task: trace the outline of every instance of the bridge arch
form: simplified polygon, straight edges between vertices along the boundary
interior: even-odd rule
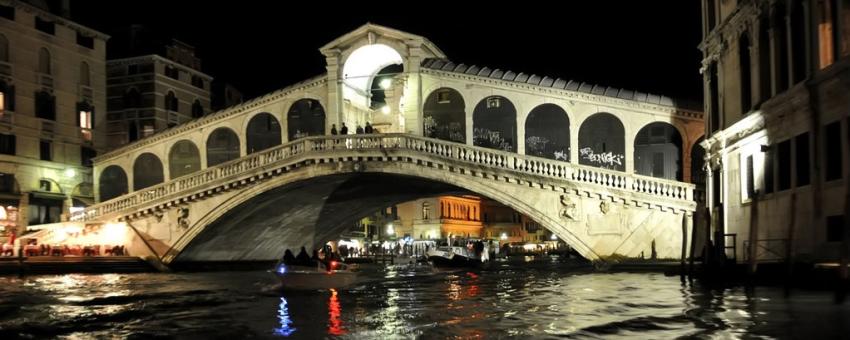
[[[354,220],[364,214],[386,206],[388,202],[394,204],[423,197],[421,193],[405,197],[399,201],[387,201],[385,195],[376,200],[370,200],[370,195],[379,194],[396,193],[397,190],[414,186],[417,193],[426,188],[438,188],[429,195],[471,193],[487,197],[507,206],[539,223],[545,228],[556,233],[584,257],[593,260],[600,259],[599,255],[577,235],[530,200],[522,199],[486,182],[466,181],[456,175],[446,176],[444,171],[435,170],[415,173],[408,169],[395,166],[381,167],[366,166],[365,171],[340,175],[338,171],[326,167],[306,166],[288,176],[275,177],[262,185],[255,185],[239,191],[194,222],[162,257],[165,263],[169,263],[182,256],[189,256],[182,252],[197,253],[199,244],[209,250],[218,249],[229,242],[236,234],[221,234],[227,232],[239,233],[241,240],[250,240],[248,233],[256,232],[266,237],[272,233],[269,222],[263,222],[261,228],[255,230],[243,219],[238,219],[240,212],[243,218],[268,218],[276,222],[273,214],[287,214],[287,206],[291,205],[301,213],[313,211],[321,215],[309,222],[329,228],[316,231],[315,237],[310,240],[300,235],[292,246],[316,246],[337,237],[348,225],[347,220]],[[292,194],[301,197],[313,197],[331,202],[346,198],[345,204],[361,204],[360,209],[317,208],[308,204],[307,199],[298,200],[298,204],[278,204],[282,202],[293,202],[286,196],[276,197],[278,190],[295,190]],[[280,249],[264,248],[269,251],[268,258],[277,259],[284,250],[282,244]],[[388,186],[377,186],[368,177],[377,178],[383,183],[391,182],[404,184]],[[291,232],[303,231],[303,221],[288,223],[286,228],[302,228]],[[341,185],[330,189],[324,189],[328,181],[337,181]],[[259,249],[245,249],[256,256]],[[344,183],[358,185],[355,190]],[[325,220],[320,216],[332,216],[332,220]],[[269,247],[270,242],[265,241],[262,246]],[[224,224],[222,219],[231,219]],[[305,190],[313,193],[305,195]],[[458,188],[457,183],[464,183]],[[263,207],[255,208],[252,204]]]
[[[513,103],[505,97],[496,95],[484,98],[477,104],[473,112],[473,145],[494,149],[513,152],[517,152],[517,110]]]
[[[626,171],[625,130],[624,124],[614,115],[606,112],[598,112],[585,119],[581,124],[579,131],[579,164],[621,171]]]
[[[525,154],[535,156],[564,161],[570,161],[570,121],[566,111],[556,104],[547,103],[536,106],[527,116],[525,123]]]
[[[681,181],[683,177],[683,139],[679,130],[670,123],[662,122],[654,122],[647,124],[638,131],[634,139],[634,170],[636,174],[654,177]]]
[[[260,112],[251,117],[245,129],[246,143],[246,154],[257,152],[281,144],[281,127],[277,118],[269,112]]]
[[[440,87],[430,92],[426,98],[423,108],[423,132],[426,137],[462,143],[466,143],[466,105],[462,94],[458,91],[449,87]]]
[[[213,132],[208,135],[206,145],[207,163],[207,167],[214,166],[240,157],[240,141],[238,135],[231,129],[227,127],[217,127]]]
[[[121,166],[117,165],[110,165],[101,172],[99,176],[98,183],[99,201],[105,201],[125,194],[129,192],[128,187],[128,181],[127,174]]]
[[[376,75],[382,70],[392,65],[401,65],[404,69],[404,59],[399,51],[389,45],[381,43],[364,45],[351,49],[349,54],[343,56],[343,64],[341,77],[343,84],[343,97],[364,107],[371,107],[370,99],[372,91],[371,86]]]
[[[169,178],[173,179],[196,172],[201,169],[201,162],[199,149],[192,141],[185,139],[177,142],[172,146],[169,152],[168,163],[169,161]]]
[[[291,106],[287,114],[287,119],[288,141],[292,141],[296,139],[309,136],[324,135],[326,123],[325,110],[318,100],[307,98],[296,100]]]
[[[152,153],[146,152],[138,156],[134,162],[133,169],[133,190],[140,190],[163,182],[164,180],[163,166],[160,158]]]

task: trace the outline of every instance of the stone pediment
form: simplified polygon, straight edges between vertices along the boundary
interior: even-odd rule
[[[434,44],[424,37],[391,28],[371,23],[366,23],[358,28],[337,38],[321,47],[320,52],[327,57],[334,55],[345,55],[361,46],[375,44],[384,44],[394,48],[403,56],[407,56],[407,48],[421,48],[423,57],[427,57],[445,58],[445,54]]]

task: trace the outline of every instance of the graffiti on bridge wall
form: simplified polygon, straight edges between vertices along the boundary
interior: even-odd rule
[[[599,153],[595,153],[591,147],[586,147],[579,150],[580,156],[582,158],[594,165],[605,168],[614,168],[623,165],[623,161],[625,156],[621,154],[615,154],[612,152]]]

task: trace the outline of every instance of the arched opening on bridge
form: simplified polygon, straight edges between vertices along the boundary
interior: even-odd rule
[[[564,161],[570,161],[570,140],[569,119],[566,112],[558,105],[546,103],[535,107],[529,114],[526,120],[525,127],[525,153],[529,155]]]
[[[342,69],[343,91],[343,98],[348,100],[353,104],[357,104],[363,107],[371,107],[372,94],[371,87],[376,75],[383,69],[391,65],[403,65],[403,60],[400,54],[394,49],[386,45],[380,44],[373,44],[360,47],[351,53],[346,60]],[[383,96],[383,90],[380,95]]]
[[[281,144],[281,130],[279,122],[275,117],[268,113],[263,112],[252,117],[246,129],[247,143],[247,154],[249,154],[276,146]]]
[[[374,110],[381,109],[382,111],[384,106],[388,105],[387,100],[387,92],[393,85],[394,76],[403,72],[403,65],[399,64],[393,64],[383,68],[375,74],[371,82],[370,89],[371,98],[370,99],[370,108]],[[389,108],[385,110],[391,110]]]
[[[579,132],[579,164],[620,171],[625,171],[625,130],[623,125],[617,117],[612,114],[603,112],[599,112],[591,116],[582,123]]]
[[[683,179],[682,160],[683,150],[681,133],[672,125],[664,122],[654,122],[643,127],[637,134],[634,141],[634,150],[635,174],[680,181]]]
[[[144,153],[136,158],[133,168],[133,190],[139,190],[164,182],[163,166],[161,160],[155,155],[151,153]]]
[[[126,173],[119,165],[110,165],[104,169],[99,178],[99,200],[102,202],[128,193],[128,181]]]
[[[325,112],[319,101],[312,99],[301,99],[292,104],[287,115],[288,140],[292,141],[303,137],[325,135]]]
[[[365,216],[375,216],[371,219],[373,236],[388,236],[394,240],[413,239],[436,239],[451,236],[499,238],[503,233],[507,234],[498,241],[505,245],[536,233],[534,241],[554,240],[542,223],[516,211],[506,203],[446,182],[413,176],[384,173],[350,173],[315,177],[285,184],[252,194],[245,200],[235,200],[234,205],[216,207],[219,213],[188,244],[173,249],[176,263],[198,261],[260,260],[279,259],[286,249],[296,250],[303,246],[309,251],[344,235],[361,234],[367,226],[361,223]],[[434,230],[433,223],[444,224]],[[410,226],[408,220],[417,222]],[[407,202],[407,208],[399,205]],[[487,226],[488,222],[499,225]]]
[[[214,130],[209,136],[206,143],[207,161],[207,167],[214,166],[240,157],[240,142],[236,133],[232,130],[226,127],[221,127]]]
[[[200,154],[198,148],[192,141],[186,140],[181,140],[173,145],[169,153],[169,169],[170,179],[174,179],[200,170]]]
[[[516,137],[517,137],[516,118],[516,110],[514,106],[507,98],[500,96],[491,96],[484,99],[477,104],[473,113],[473,145],[478,146],[512,152],[516,152],[517,148]]]
[[[425,102],[423,110],[423,126],[424,136],[453,142],[466,143],[465,104],[463,97],[458,91],[450,88],[440,88],[430,93]]]

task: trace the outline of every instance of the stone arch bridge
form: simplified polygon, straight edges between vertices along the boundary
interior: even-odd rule
[[[338,235],[352,220],[384,206],[429,195],[470,192],[494,199],[528,216],[548,228],[589,259],[600,259],[614,254],[635,257],[654,249],[661,258],[678,258],[685,252],[690,231],[688,216],[695,210],[693,177],[690,169],[703,159],[690,156],[703,133],[702,113],[680,107],[670,98],[626,90],[449,62],[435,45],[423,37],[368,23],[322,47],[328,73],[176,127],[96,157],[94,169],[95,189],[99,203],[74,216],[72,220],[93,224],[124,220],[132,229],[131,252],[149,255],[166,264],[178,261],[276,260],[284,249],[318,244]],[[350,135],[369,122],[381,133]],[[349,136],[329,136],[332,128],[340,131],[345,123]]]

